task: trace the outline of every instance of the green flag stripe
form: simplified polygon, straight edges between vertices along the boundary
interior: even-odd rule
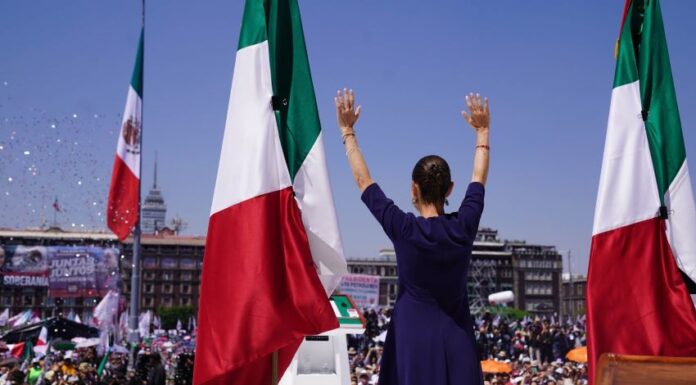
[[[266,25],[266,11],[263,0],[247,0],[245,4],[243,19],[238,46],[238,50],[246,47],[260,43],[267,40]]]
[[[635,21],[631,16],[635,1],[631,6],[623,24],[620,35],[618,47],[618,54],[613,87],[615,88],[627,84],[632,83],[638,80],[638,72],[636,64],[636,59],[634,49],[632,30],[633,28],[629,26]]]
[[[143,50],[144,40],[144,28],[141,32],[138,47],[136,58],[135,66],[133,72],[131,82],[131,86],[140,97],[142,100],[143,94],[143,62],[144,54]]]
[[[286,105],[275,111],[279,132],[279,136],[290,175],[293,181],[303,162],[316,141],[321,129],[302,27],[299,8],[296,0],[246,0],[238,50],[268,40],[271,71],[274,95]]]
[[[274,93],[277,97],[287,100],[287,106],[276,111],[276,117],[278,124],[280,139],[292,181],[316,141],[321,130],[319,117],[302,27],[299,8],[296,0],[269,0],[268,31],[270,56]]]
[[[685,148],[667,46],[663,22],[660,10],[659,0],[633,0],[620,39],[615,86],[626,84],[636,80],[640,80],[641,101],[644,113],[647,113],[646,130],[661,203],[664,204],[664,197],[670,185],[682,166],[686,158]]]
[[[22,358],[22,361],[26,361],[30,359],[33,355],[33,345],[31,341],[26,341],[24,347]]]
[[[103,357],[97,369],[97,375],[101,377],[103,373],[106,365],[111,354],[111,348],[108,348]]]

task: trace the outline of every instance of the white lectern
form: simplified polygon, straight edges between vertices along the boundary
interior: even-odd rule
[[[348,295],[335,295],[330,298],[330,302],[339,321],[339,328],[314,336],[309,336],[303,341],[285,373],[278,385],[350,385],[350,370],[347,349],[347,334],[362,334],[365,330],[365,320]]]

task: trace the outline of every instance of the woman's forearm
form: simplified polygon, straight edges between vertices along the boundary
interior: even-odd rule
[[[476,143],[473,169],[472,182],[478,182],[485,185],[488,177],[490,149],[489,144],[489,133],[488,128],[484,130],[480,130],[476,132]]]
[[[363,192],[367,187],[373,183],[367,166],[358,145],[355,135],[354,126],[360,115],[361,107],[354,108],[354,92],[345,88],[342,93],[339,89],[335,98],[335,102],[337,114],[337,121],[342,137],[352,174],[361,192]]]
[[[489,167],[489,154],[490,150],[489,143],[490,113],[488,99],[482,97],[478,94],[469,93],[465,99],[469,111],[462,111],[462,115],[467,122],[476,132],[476,141],[473,170],[472,182],[478,182],[485,185],[487,180]]]
[[[357,140],[354,134],[345,136],[345,147],[346,153],[352,174],[359,189],[362,193],[369,185],[373,183],[366,163],[358,145]],[[352,129],[345,131],[353,132]]]

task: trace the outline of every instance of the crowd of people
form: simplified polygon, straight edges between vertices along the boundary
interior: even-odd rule
[[[135,364],[129,369],[127,351],[117,351],[99,355],[95,346],[65,351],[51,351],[46,355],[19,359],[11,355],[9,351],[0,351],[0,385],[154,385],[192,385],[194,355],[192,345],[183,340],[179,341],[168,340],[163,343],[161,338],[157,343],[146,342],[142,344],[136,356]]]
[[[586,346],[585,325],[584,318],[560,320],[554,318],[524,317],[518,320],[509,319],[490,313],[486,313],[476,318],[474,331],[480,359],[502,364],[498,366],[505,368],[494,373],[484,371],[484,385],[587,385],[587,363],[571,361],[565,358],[570,350]],[[348,337],[349,355],[352,383],[358,385],[377,385],[386,332],[391,315],[391,309],[364,310],[367,331],[362,335],[352,335]]]
[[[118,384],[139,385],[190,385],[192,381],[194,354],[194,339],[187,335],[174,336],[164,333],[154,336],[140,346],[133,370],[129,370],[127,350],[111,351],[108,355],[98,354],[95,346],[65,351],[51,351],[45,356],[36,356],[25,359],[14,358],[8,349],[0,347],[0,385],[114,385]],[[486,313],[476,319],[474,333],[481,360],[502,364],[503,370],[484,371],[484,385],[587,385],[587,368],[585,363],[575,362],[565,359],[569,351],[586,345],[584,319],[566,320],[562,322],[554,318],[525,318],[514,320],[490,313]],[[363,335],[348,335],[348,352],[352,385],[374,385],[378,383],[383,347],[392,309],[365,310],[366,330]]]

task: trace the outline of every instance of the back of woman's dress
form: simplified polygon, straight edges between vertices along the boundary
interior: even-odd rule
[[[362,199],[393,242],[396,251],[399,281],[399,292],[389,327],[379,377],[379,385],[442,385],[446,384],[467,385],[482,384],[482,375],[468,303],[467,286],[467,275],[473,241],[476,235],[484,201],[484,186],[479,183],[471,183],[458,212],[431,218],[416,217],[412,214],[403,212],[385,195],[377,184],[372,184],[363,192]]]

